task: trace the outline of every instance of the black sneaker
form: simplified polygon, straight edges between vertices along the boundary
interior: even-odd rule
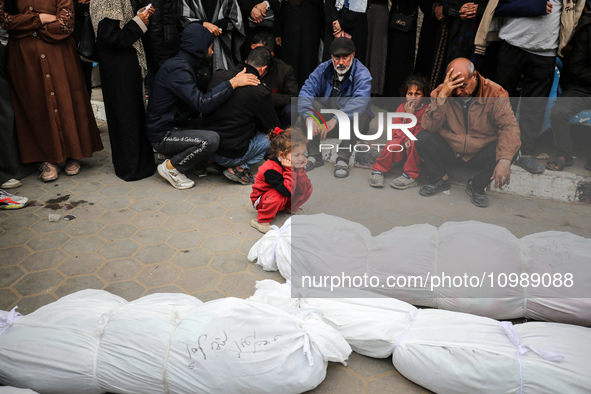
[[[304,170],[307,172],[311,171],[315,168],[320,167],[324,165],[324,161],[321,157],[311,156],[310,156],[306,159],[308,159],[308,163],[305,165]]]
[[[428,184],[421,187],[418,193],[423,196],[427,196],[427,197],[436,195],[443,191],[450,190],[451,186],[451,182],[450,179],[444,180],[442,179],[437,182],[432,184]]]
[[[479,207],[487,207],[489,204],[489,200],[485,193],[480,194],[472,190],[472,180],[469,180],[466,185],[466,192],[471,198],[472,203],[476,206]]]

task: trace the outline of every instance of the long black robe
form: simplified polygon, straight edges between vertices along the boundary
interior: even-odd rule
[[[324,23],[324,14],[322,1],[301,0],[298,5],[293,1],[287,1],[282,4],[282,25],[283,29],[282,38],[281,59],[293,67],[299,86],[303,86],[304,82],[319,64],[319,58],[318,53],[322,27]]]
[[[425,77],[427,81],[430,81],[434,66],[436,55],[441,34],[441,22],[437,19],[433,13],[433,5],[439,0],[419,0],[419,6],[424,15],[420,35],[415,65],[415,73]]]
[[[98,24],[97,45],[100,68],[101,83],[111,145],[112,157],[116,175],[126,181],[138,180],[153,175],[155,171],[155,166],[153,150],[147,138],[143,97],[142,77],[136,51],[132,45],[136,41],[141,38],[143,31],[135,21],[131,20],[121,29],[118,20],[104,19]]]
[[[7,51],[5,46],[0,43],[0,185],[11,179],[21,179],[35,171],[35,165],[31,164],[22,164],[20,158],[17,137],[14,125],[14,115],[10,92],[9,80],[6,71],[6,58]],[[0,35],[4,35],[8,36],[4,30],[0,28]]]
[[[393,14],[397,11],[406,15],[413,15],[414,19],[410,31],[406,32],[389,27],[388,40],[388,48],[385,83],[384,90],[384,96],[389,97],[399,97],[401,84],[413,73],[414,65],[416,42],[416,29],[418,13],[418,0],[394,0],[390,12],[390,20]],[[399,103],[392,103],[392,109],[396,109]]]
[[[432,76],[431,83],[433,88],[437,86],[443,82],[447,65],[452,60],[459,57],[466,57],[474,63],[476,70],[480,71],[484,56],[474,54],[475,47],[474,42],[475,36],[483,14],[489,0],[443,0],[443,11],[445,16],[439,36],[438,43],[438,47],[434,70]],[[478,4],[477,14],[475,18],[470,20],[462,20],[459,15],[459,11],[463,5],[472,2]]]
[[[325,18],[324,47],[323,61],[331,59],[330,46],[334,38],[332,25],[333,21],[338,20],[342,30],[350,35],[355,45],[356,50],[355,57],[363,63],[366,64],[367,46],[368,34],[367,9],[363,13],[359,12],[354,12],[344,7],[338,12],[335,7],[335,0],[325,0]]]

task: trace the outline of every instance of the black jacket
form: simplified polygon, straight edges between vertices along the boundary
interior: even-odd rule
[[[564,81],[562,84],[564,88],[574,89],[586,92],[591,94],[591,22],[581,27],[572,40],[572,49],[568,58],[565,63],[564,74]]]
[[[283,107],[291,104],[291,97],[298,97],[299,90],[298,83],[295,76],[293,67],[276,57],[267,74],[261,80],[272,90],[272,99],[274,107]]]
[[[216,154],[229,158],[236,158],[244,156],[248,149],[250,140],[260,131],[266,133],[270,130],[280,125],[271,98],[271,90],[263,84],[256,86],[247,86],[236,89],[230,98],[224,104],[208,115],[204,116],[203,128],[215,131],[220,135],[220,145]],[[217,85],[232,78],[246,67],[247,72],[259,76],[258,70],[247,64],[241,64],[229,70],[220,70],[214,73],[210,87]]]
[[[196,71],[201,65],[201,60],[206,53],[213,40],[213,36],[206,28],[199,24],[192,23],[183,32],[181,46],[178,54],[164,63],[156,75],[153,82],[146,117],[148,137],[151,142],[160,142],[168,131],[179,125],[179,120],[188,118],[188,112],[209,113],[218,107],[232,95],[233,89],[231,84],[226,80],[217,82],[209,93],[204,93],[198,89],[198,76]]]
[[[149,70],[153,77],[165,61],[176,55],[179,49],[180,41],[179,19],[180,15],[178,1],[162,0],[132,0],[132,4],[135,10],[139,9],[146,6],[151,3],[155,11],[150,20],[147,33],[143,36],[142,40],[144,45]]]

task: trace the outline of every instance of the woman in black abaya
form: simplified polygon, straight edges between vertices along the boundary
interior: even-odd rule
[[[408,32],[389,26],[388,33],[388,48],[386,66],[386,72],[384,90],[384,96],[389,97],[398,97],[400,94],[400,87],[407,77],[413,73],[416,44],[416,34],[418,10],[418,0],[393,0],[390,12],[390,21],[394,13],[400,13],[412,17],[412,24]],[[392,103],[393,109],[396,109],[399,103]]]
[[[112,157],[116,175],[126,181],[138,180],[153,175],[155,170],[154,154],[146,133],[143,91],[143,80],[147,73],[146,59],[142,43],[140,39],[147,30],[147,23],[154,10],[142,8],[135,17],[129,0],[92,0],[90,7],[91,18],[97,39],[97,45],[101,83],[111,145]]]

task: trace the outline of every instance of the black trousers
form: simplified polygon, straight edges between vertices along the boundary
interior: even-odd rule
[[[6,70],[6,59],[7,51],[6,47],[0,44],[0,185],[5,182],[13,178],[17,179],[21,179],[36,171],[36,165],[32,163],[26,164],[22,164],[20,158],[18,141],[14,121],[14,113],[12,104],[9,79]]]
[[[472,157],[469,161],[465,161],[452,150],[447,141],[438,134],[423,130],[417,134],[415,144],[417,151],[423,162],[423,170],[428,175],[430,183],[435,183],[442,179],[452,165],[464,165],[481,171],[472,178],[472,189],[479,193],[484,193],[484,189],[491,183],[491,177],[497,164],[496,153],[497,141],[490,143]]]
[[[539,135],[543,121],[544,113],[552,86],[556,61],[554,56],[543,56],[532,54],[510,44],[503,42],[499,51],[498,67],[495,81],[508,91],[511,97],[517,97],[517,87],[522,79],[522,83],[520,111],[521,151],[524,155],[532,155],[535,151],[535,139]]]
[[[209,156],[218,149],[220,138],[216,132],[206,130],[178,129],[175,128],[167,133],[161,142],[151,143],[158,152],[168,156],[172,156],[171,163],[179,172],[185,174],[200,163],[208,160]]]
[[[557,156],[562,156],[568,159],[572,157],[573,151],[573,144],[570,131],[569,119],[582,110],[587,109],[591,109],[591,100],[590,93],[575,89],[567,89],[561,95],[552,109],[550,117],[555,146],[557,149]]]

